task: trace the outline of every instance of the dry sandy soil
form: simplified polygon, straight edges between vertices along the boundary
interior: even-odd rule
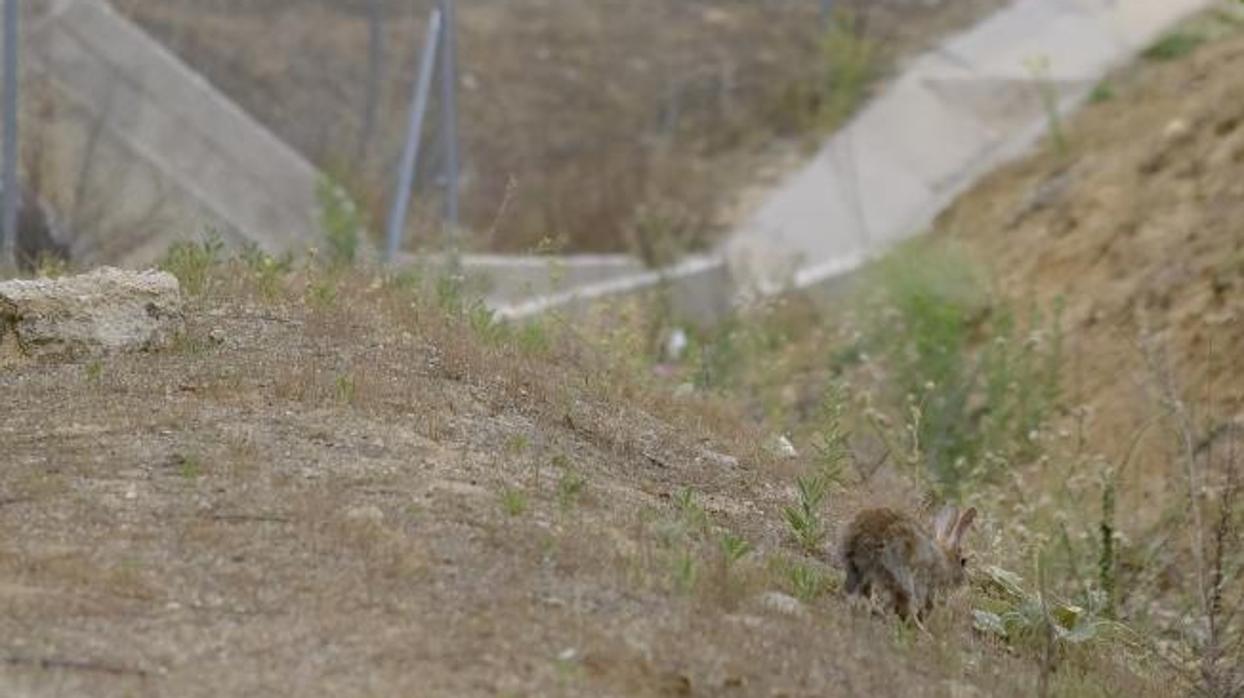
[[[1244,417],[1244,374],[1237,355],[1244,338],[1244,73],[1244,39],[1239,34],[1206,44],[1178,61],[1145,60],[1108,80],[1093,104],[1068,124],[1069,148],[1061,154],[1049,143],[1042,153],[995,173],[964,198],[936,224],[944,238],[960,242],[990,268],[1001,292],[1049,308],[1059,299],[1064,303],[1073,401],[1089,408],[1092,433],[1103,451],[1121,459],[1135,430],[1156,412],[1165,383],[1196,412],[1197,429],[1207,438]],[[1173,457],[1165,448],[1145,448],[1139,454],[1148,472],[1167,473],[1164,460]],[[1168,485],[1159,475],[1152,484],[1153,495]]]
[[[189,334],[173,351],[79,364],[14,368],[0,372],[0,443],[0,692],[6,695],[623,696],[1019,695],[1031,690],[1036,667],[973,633],[961,598],[935,617],[924,640],[845,603],[834,591],[839,574],[822,560],[803,556],[784,532],[780,507],[790,502],[790,475],[806,463],[767,455],[764,435],[723,404],[694,398],[678,401],[615,368],[594,350],[566,337],[544,350],[534,341],[502,341],[360,274],[344,281],[333,303],[302,301],[303,280],[290,279],[291,295],[264,301],[243,267],[218,273],[216,288],[192,305]],[[817,571],[828,593],[791,612],[761,601],[764,592],[791,590],[787,568],[794,563]],[[1106,660],[1093,668],[1091,683],[1107,693],[1163,694],[1152,682]],[[747,540],[754,550],[727,568],[719,540],[728,531]],[[837,523],[856,506],[857,493],[836,494],[830,520]],[[1084,675],[1076,668],[1058,679],[1079,687]],[[909,506],[914,500],[896,491],[889,499]]]

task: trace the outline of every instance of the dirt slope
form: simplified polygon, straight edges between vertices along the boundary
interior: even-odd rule
[[[0,692],[6,695],[603,696],[1018,695],[1032,686],[1034,667],[973,636],[963,605],[933,618],[933,637],[921,642],[826,593],[794,616],[759,601],[765,591],[790,591],[788,566],[803,564],[832,588],[837,573],[796,550],[781,525],[792,471],[807,464],[766,456],[763,435],[717,402],[672,400],[613,369],[596,352],[568,340],[547,349],[530,333],[516,344],[360,274],[329,297],[313,279],[291,278],[285,300],[264,300],[246,268],[232,265],[217,277],[219,286],[192,308],[192,329],[177,351],[74,365],[25,367],[0,372],[0,444]],[[1139,694],[1154,687],[1107,664],[1094,684]],[[719,540],[728,530],[755,548],[727,568]],[[854,495],[835,498],[834,521],[850,511]]]
[[[1105,452],[1121,457],[1133,431],[1153,413],[1162,373],[1168,373],[1178,395],[1197,406],[1199,428],[1210,434],[1227,421],[1240,419],[1244,402],[1244,377],[1238,357],[1244,330],[1244,39],[1238,32],[1173,61],[1147,60],[1107,81],[1093,104],[1066,126],[1070,142],[1064,155],[1048,144],[1045,152],[996,173],[957,203],[937,224],[947,238],[962,242],[991,269],[1005,294],[1033,299],[1048,308],[1059,297],[1064,304],[1074,402],[1090,407],[1094,434]],[[1141,454],[1157,470],[1169,454],[1159,448]]]

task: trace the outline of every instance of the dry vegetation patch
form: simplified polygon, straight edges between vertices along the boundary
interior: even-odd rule
[[[188,313],[188,333],[172,351],[0,372],[4,466],[0,480],[0,686],[17,694],[250,695],[257,693],[471,695],[672,695],[1015,694],[1035,681],[1033,668],[975,635],[962,600],[932,620],[933,637],[923,638],[836,599],[837,572],[820,553],[806,554],[785,527],[782,511],[792,500],[791,476],[815,464],[770,454],[765,434],[719,397],[678,398],[552,321],[540,345],[489,323],[468,305],[445,305],[366,272],[294,266],[273,292],[260,264],[238,261],[212,266]],[[1109,660],[1087,678],[1080,668],[1059,681],[1147,693],[1150,679],[1112,670]],[[860,495],[835,488],[827,526],[847,515]],[[314,288],[333,278],[331,300]]]

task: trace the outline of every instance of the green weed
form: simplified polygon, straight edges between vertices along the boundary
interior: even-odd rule
[[[336,377],[334,385],[336,398],[339,403],[350,405],[354,403],[356,397],[357,389],[355,380],[351,376],[345,375],[340,375]]]
[[[571,510],[580,499],[586,487],[586,481],[584,477],[567,467],[562,473],[557,484],[557,499],[560,507],[564,510]]]
[[[1176,31],[1166,35],[1143,51],[1142,56],[1148,60],[1161,62],[1179,59],[1189,54],[1204,43],[1206,37],[1199,33],[1194,33],[1187,31]]]
[[[985,572],[989,594],[986,600],[987,608],[973,609],[973,622],[977,630],[994,635],[1010,643],[1027,646],[1031,649],[1041,649],[1041,644],[1050,641],[1058,648],[1095,643],[1129,641],[1133,635],[1127,627],[1107,617],[1107,600],[1103,592],[1089,591],[1079,604],[1057,599],[1048,592],[1030,592],[1023,587],[1023,580],[1017,574],[995,567],[986,567]]]
[[[515,339],[520,349],[527,354],[540,354],[548,351],[552,344],[545,327],[544,323],[537,319],[524,322],[515,334]]]
[[[317,276],[309,285],[307,291],[307,301],[313,308],[325,310],[334,306],[338,296],[337,280],[333,274],[326,274]]]
[[[883,359],[894,375],[889,387],[893,409],[902,414],[912,459],[923,464],[941,494],[954,500],[967,480],[993,475],[1000,467],[1017,460],[1032,459],[1038,454],[1040,430],[1059,401],[1062,357],[1061,304],[1049,318],[1033,307],[1025,323],[1017,322],[1015,312],[1004,302],[990,300],[971,267],[951,250],[918,243],[889,257],[879,271],[885,307],[874,315],[881,318],[870,331],[872,344],[886,348]]]
[[[1090,94],[1090,102],[1094,104],[1099,104],[1111,101],[1116,97],[1116,92],[1112,84],[1107,81],[1103,81],[1095,86],[1093,90]]]
[[[786,572],[791,591],[797,598],[806,603],[811,603],[827,590],[827,581],[823,573],[815,567],[807,563],[801,562],[793,562],[788,565]]]
[[[209,287],[211,270],[221,261],[224,244],[218,234],[209,230],[200,242],[181,241],[172,244],[159,264],[160,269],[173,274],[178,280],[183,291],[188,295],[195,296],[203,294]]]
[[[793,506],[787,506],[784,510],[785,520],[795,540],[806,552],[814,554],[820,551],[826,535],[826,531],[821,516],[820,509],[829,490],[829,483],[818,475],[796,478],[798,502]]]
[[[720,536],[719,543],[727,569],[731,567],[752,551],[752,546],[747,540],[730,532],[725,532]]]
[[[517,517],[522,515],[528,509],[528,499],[526,493],[522,490],[517,488],[507,487],[502,490],[500,497],[500,501],[503,511],[511,517]]]
[[[696,499],[696,493],[691,487],[685,487],[674,495],[674,502],[681,521],[691,531],[706,531],[709,526],[709,519],[706,512]]]
[[[176,457],[179,476],[190,481],[202,477],[203,473],[203,466],[202,459],[196,454],[181,454]]]
[[[698,562],[690,549],[685,549],[675,556],[672,565],[672,575],[676,589],[681,593],[688,593],[694,589],[699,576]]]
[[[817,457],[817,477],[827,485],[836,485],[841,484],[846,474],[846,467],[851,457],[849,442],[850,435],[844,424],[845,411],[847,402],[845,385],[835,382],[829,388],[822,402],[820,423],[814,438],[813,446]]]
[[[345,189],[326,175],[317,182],[316,195],[321,228],[325,236],[329,262],[335,266],[351,266],[356,260],[361,239],[367,226],[361,211]]]
[[[248,243],[243,247],[238,256],[254,276],[262,296],[269,301],[275,299],[279,294],[284,277],[292,271],[293,265],[293,256],[288,254],[280,258],[273,257],[265,252],[254,243]]]

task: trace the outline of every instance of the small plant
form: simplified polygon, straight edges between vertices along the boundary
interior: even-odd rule
[[[182,454],[177,457],[177,461],[178,473],[183,479],[192,480],[200,478],[203,473],[203,466],[201,458],[195,454]]]
[[[826,533],[819,509],[828,493],[829,485],[821,476],[813,475],[796,478],[796,484],[798,499],[798,504],[784,508],[785,519],[797,543],[808,553],[818,553],[824,541]]]
[[[684,526],[693,531],[702,531],[707,530],[709,523],[708,515],[696,499],[696,491],[689,487],[685,487],[674,495],[674,502],[680,518]]]
[[[87,381],[94,385],[98,385],[101,380],[103,372],[103,363],[99,360],[93,360],[85,366],[84,370]]]
[[[821,100],[819,111],[822,122],[831,129],[844,122],[866,98],[868,89],[879,74],[880,67],[878,45],[861,33],[859,24],[846,15],[840,15],[830,26],[822,42],[822,51],[824,71]]]
[[[159,265],[161,269],[170,273],[177,277],[183,291],[192,296],[200,295],[208,289],[210,281],[210,271],[220,262],[223,249],[223,242],[215,231],[209,230],[200,242],[183,241],[172,244]]]
[[[826,578],[820,570],[810,564],[802,562],[793,562],[787,568],[787,578],[792,592],[797,598],[806,603],[810,603],[816,600],[827,588]]]
[[[335,393],[337,401],[343,404],[353,404],[356,397],[356,383],[354,379],[347,375],[339,375],[335,381]]]
[[[694,589],[699,573],[697,562],[691,550],[685,549],[674,558],[672,573],[676,589],[681,593],[688,593]]]
[[[1160,62],[1175,60],[1183,57],[1189,54],[1201,45],[1206,39],[1203,35],[1186,31],[1175,31],[1163,37],[1146,49],[1142,54],[1145,59]]]
[[[254,275],[261,294],[267,300],[274,300],[279,293],[283,278],[293,269],[293,258],[290,254],[278,259],[266,253],[254,243],[247,243],[238,255]]]
[[[1090,94],[1090,102],[1094,104],[1099,104],[1111,101],[1117,96],[1114,87],[1107,81],[1103,81],[1095,86],[1093,90]]]
[[[505,451],[511,455],[520,455],[525,453],[531,449],[531,439],[525,434],[512,434],[506,439],[505,446]]]
[[[469,304],[467,311],[467,319],[470,326],[477,336],[487,344],[496,345],[503,341],[507,335],[507,329],[505,325],[498,321],[493,311],[487,307],[481,299]]]
[[[1122,640],[1131,637],[1129,628],[1106,617],[1107,603],[1105,595],[1099,591],[1090,591],[1081,604],[1054,599],[1048,592],[1030,592],[1024,589],[1022,577],[998,567],[986,567],[984,571],[990,591],[991,605],[990,609],[973,609],[974,625],[978,631],[994,635],[1012,643],[1027,644],[1038,650],[1051,638],[1056,648],[1099,642]]]
[[[387,277],[385,281],[388,286],[403,292],[412,293],[416,293],[423,288],[425,279],[422,269],[415,267],[409,267],[401,270]]]
[[[343,187],[328,177],[322,177],[317,184],[316,194],[320,218],[320,224],[326,238],[329,262],[335,266],[350,266],[356,261],[358,249],[366,225],[359,208]]]
[[[716,331],[697,346],[696,355],[696,370],[693,381],[696,388],[708,390],[727,388],[735,381],[746,357],[742,346],[743,330],[740,319],[732,315]]]
[[[840,485],[846,473],[846,466],[851,456],[849,445],[849,435],[843,423],[846,403],[845,385],[835,383],[828,389],[822,404],[820,426],[815,436],[814,447],[817,457],[817,477],[827,485]]]
[[[213,342],[208,338],[197,335],[187,332],[179,332],[173,338],[172,347],[172,351],[179,354],[190,356],[194,356],[202,354],[206,352],[213,346]]]
[[[516,342],[522,351],[529,354],[540,354],[548,351],[551,345],[550,339],[543,323],[537,319],[526,322],[519,329],[516,335]]]
[[[745,539],[730,532],[726,532],[722,534],[719,542],[727,569],[731,567],[752,551],[752,545]]]
[[[1047,122],[1048,134],[1057,156],[1061,158],[1066,157],[1068,150],[1068,145],[1062,122],[1062,117],[1059,107],[1059,97],[1057,88],[1050,78],[1050,60],[1046,55],[1028,60],[1026,64],[1034,79],[1045,114]]]
[[[500,500],[503,511],[511,517],[517,517],[522,515],[528,509],[528,499],[526,493],[522,490],[517,488],[507,487],[502,490],[500,496]]]
[[[921,465],[940,495],[953,501],[968,484],[993,476],[1010,463],[1031,461],[1039,455],[1041,431],[1059,401],[1062,360],[1061,303],[1047,316],[1034,306],[1023,323],[1005,301],[991,300],[973,269],[954,249],[918,243],[891,255],[880,265],[881,300],[868,342],[886,348],[880,358],[891,373],[888,401],[902,419],[880,420],[869,418],[892,452],[904,454],[910,466]],[[901,423],[903,432],[891,440],[885,423]],[[891,445],[891,441],[910,441],[910,447]]]
[[[1102,487],[1101,517],[1099,526],[1100,538],[1100,550],[1098,562],[1098,583],[1102,593],[1103,603],[1103,614],[1110,618],[1114,612],[1116,579],[1115,524],[1115,483],[1112,477],[1108,476]]]
[[[557,483],[557,498],[560,506],[564,511],[573,508],[580,498],[585,488],[586,480],[580,475],[570,468],[565,468]]]
[[[451,315],[461,315],[467,307],[466,300],[465,281],[460,275],[447,272],[437,275],[435,287],[437,301],[440,307]]]
[[[331,275],[326,275],[313,281],[308,288],[308,302],[314,307],[321,310],[330,308],[335,304],[338,293],[336,279]]]
[[[41,278],[56,278],[64,276],[69,273],[71,267],[67,259],[54,254],[41,253],[36,261],[35,268],[35,276]]]

